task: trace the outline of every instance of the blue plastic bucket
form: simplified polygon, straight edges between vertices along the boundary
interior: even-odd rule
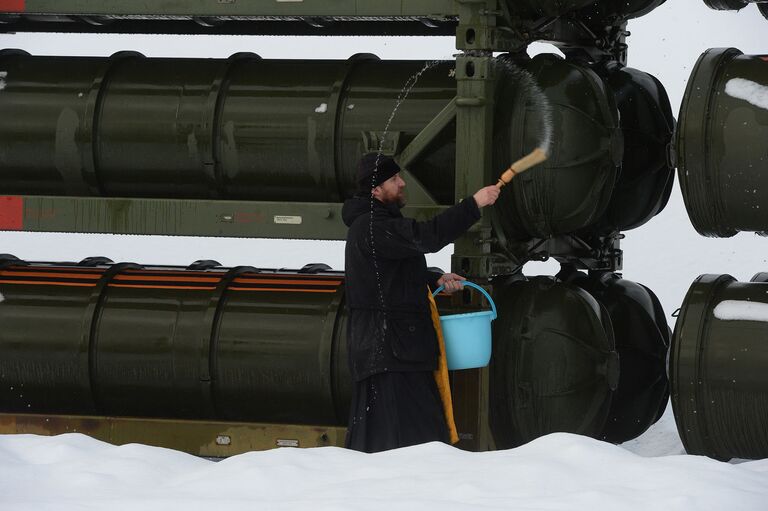
[[[463,281],[462,284],[479,290],[487,299],[493,310],[468,313],[440,316],[440,321],[444,339],[448,369],[455,370],[484,367],[489,364],[491,356],[492,342],[491,323],[497,316],[495,304],[489,294],[481,287],[471,282]],[[434,297],[443,289],[442,285],[433,293]]]

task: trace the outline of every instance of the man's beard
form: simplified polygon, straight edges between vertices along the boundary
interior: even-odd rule
[[[406,199],[404,193],[399,193],[390,201],[395,204],[401,209],[406,206]]]
[[[406,203],[406,199],[404,191],[385,197],[383,201],[386,204],[394,204],[401,208],[405,207]]]

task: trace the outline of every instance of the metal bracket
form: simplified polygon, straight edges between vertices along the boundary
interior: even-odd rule
[[[453,98],[433,119],[429,124],[422,129],[408,146],[404,148],[397,159],[400,166],[406,168],[410,166],[422,153],[436,137],[446,129],[451,122],[455,121],[456,115],[456,98]]]
[[[19,196],[21,211],[20,225],[12,230],[39,232],[66,232],[241,237],[258,238],[345,240],[347,229],[341,220],[342,203],[307,203],[287,202],[172,199],[55,197],[45,196]],[[404,214],[419,220],[427,220],[445,209],[444,205],[416,205],[404,208]]]
[[[388,156],[394,156],[398,151],[400,143],[401,132],[397,131],[362,131],[363,146],[366,153],[373,152],[377,153],[381,150],[381,154]]]
[[[407,191],[408,203],[414,205],[438,205],[437,201],[421,182],[421,181],[412,174],[409,170],[402,168],[400,172],[401,176],[407,184]]]

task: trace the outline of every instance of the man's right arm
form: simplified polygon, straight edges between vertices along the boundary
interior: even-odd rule
[[[493,185],[479,190],[473,197],[469,197],[427,221],[419,222],[407,218],[387,220],[377,226],[375,235],[376,251],[384,257],[396,259],[420,254],[436,252],[455,240],[470,228],[481,217],[480,208],[495,203],[500,191]]]

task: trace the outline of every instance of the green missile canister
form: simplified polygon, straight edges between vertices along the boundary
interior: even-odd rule
[[[549,54],[542,54],[518,65],[531,75],[540,88],[551,108],[552,141],[548,149],[549,157],[544,163],[516,177],[503,190],[499,203],[505,206],[495,210],[502,234],[514,239],[523,240],[576,231],[594,223],[603,215],[609,203],[620,168],[623,151],[623,136],[619,126],[619,114],[613,96],[601,78],[591,69]],[[516,80],[503,83],[497,91],[497,112],[495,120],[495,139],[499,144],[510,143],[512,153],[527,154],[541,143],[542,113],[538,104],[531,102],[529,91]],[[496,175],[500,174],[509,166],[501,147],[494,147]]]
[[[249,267],[223,268],[212,263],[181,267],[116,264],[94,259],[77,264],[31,263],[5,257],[0,264],[0,291],[4,297],[0,313],[0,414],[34,414],[42,416],[121,417],[181,420],[270,423],[344,427],[347,420],[352,385],[347,360],[343,273],[307,265],[303,270],[266,270]],[[490,419],[497,447],[509,447],[558,430],[605,438],[605,423],[612,410],[633,410],[633,417],[655,417],[657,404],[638,403],[648,379],[628,382],[628,393],[615,394],[620,375],[609,312],[581,287],[541,278],[526,282],[493,284],[500,318],[494,324],[494,351],[490,372],[490,387],[481,390],[459,383],[454,387],[457,414],[464,415],[465,428],[473,406],[483,415],[490,399]],[[636,323],[653,324],[652,313],[633,303],[616,303],[614,308]],[[441,296],[440,310],[467,310],[457,294],[454,301]],[[629,336],[634,344],[653,343],[657,338],[643,338],[648,329],[637,329]],[[641,433],[648,421],[637,427],[634,422],[620,433],[627,439]],[[647,366],[640,363],[641,373],[647,377]],[[478,374],[466,370],[465,379]],[[454,372],[454,384],[463,376]]]
[[[677,167],[685,204],[692,224],[701,235],[714,237],[730,237],[741,231],[768,232],[768,131],[768,56],[746,55],[734,48],[708,49],[702,54],[692,72],[682,102],[676,136]]]
[[[345,310],[342,305],[344,276],[338,272],[262,271],[249,267],[186,270],[178,267],[144,267],[133,264],[97,265],[46,265],[12,261],[0,269],[0,289],[5,298],[0,309],[0,400],[2,412],[248,421],[296,424],[345,425],[351,386],[345,360]]]
[[[609,86],[615,98],[620,114],[620,127],[623,134],[624,148],[620,172],[609,204],[603,216],[590,230],[605,233],[629,230],[645,224],[665,207],[671,193],[674,180],[674,165],[670,162],[669,153],[675,122],[666,92],[662,84],[650,74],[612,62],[596,66],[596,70]]]
[[[509,448],[518,446],[551,431],[564,431],[598,437],[604,428],[613,396],[619,380],[619,364],[609,314],[591,295],[577,286],[557,282],[551,277],[537,277],[527,281],[521,281],[500,287],[494,299],[500,315],[493,325],[494,341],[491,368],[489,415],[491,428],[498,448]]]
[[[739,282],[729,275],[702,275],[693,282],[685,298],[676,324],[670,351],[669,370],[672,403],[679,434],[687,452],[725,460],[732,458],[759,459],[768,457],[768,413],[768,374],[768,351],[764,348],[768,334],[768,283],[765,274],[757,274],[751,282]]]
[[[6,70],[5,87],[0,96],[0,156],[0,184],[5,194],[30,195],[319,202],[340,202],[354,194],[356,163],[364,152],[382,148],[385,153],[400,155],[435,118],[448,116],[457,93],[453,62],[382,61],[371,55],[359,55],[344,61],[314,61],[266,60],[252,54],[239,54],[225,60],[148,58],[127,51],[109,58],[65,57],[32,57],[17,51],[0,52],[0,69]],[[501,238],[523,240],[582,230],[600,219],[609,204],[622,160],[623,137],[614,95],[600,76],[588,67],[548,54],[494,66],[495,81],[492,176],[498,176],[513,162],[541,143],[542,112],[530,99],[529,81],[537,83],[552,110],[551,154],[545,164],[518,177],[504,193],[514,195],[500,202],[494,225]],[[448,119],[408,165],[408,169],[439,206],[456,202],[456,123]],[[422,73],[385,132],[387,121],[406,82],[423,69]],[[526,71],[534,78],[520,79]]]
[[[667,406],[669,395],[669,385],[666,373],[666,361],[671,335],[662,306],[654,293],[643,285],[628,280],[615,273],[599,273],[588,275],[575,271],[567,277],[567,281],[586,290],[604,307],[611,319],[621,369],[617,388],[612,400],[607,420],[599,438],[615,443],[621,443],[639,436],[660,418]]]

